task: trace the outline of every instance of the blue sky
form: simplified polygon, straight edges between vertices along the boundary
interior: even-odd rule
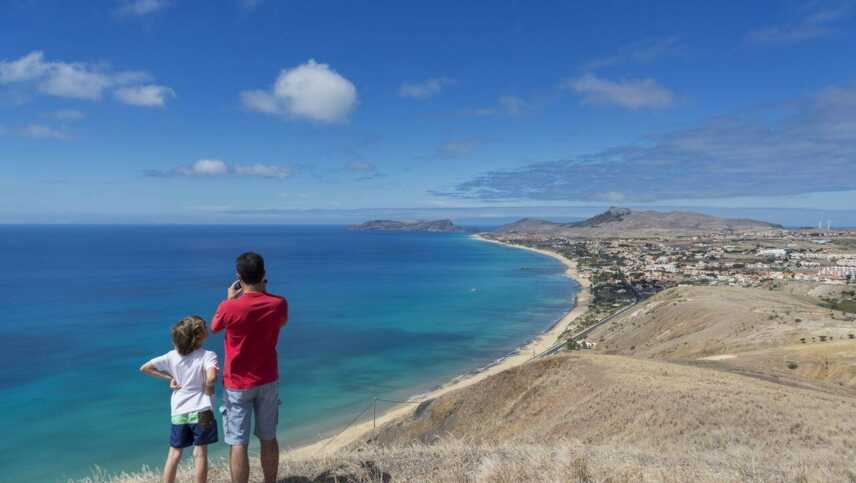
[[[734,210],[793,209],[802,213],[799,224],[821,216],[856,220],[856,62],[856,3],[845,2],[435,2],[106,0],[86,2],[8,0],[0,6],[0,222],[341,222],[385,214],[467,217],[549,213],[580,217],[610,205]]]

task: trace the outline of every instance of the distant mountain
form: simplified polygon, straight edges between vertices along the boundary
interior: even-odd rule
[[[550,233],[560,231],[565,225],[544,220],[529,218],[524,218],[515,222],[498,227],[494,232],[501,233]]]
[[[466,230],[456,225],[449,219],[443,219],[441,220],[425,220],[407,221],[385,220],[373,220],[357,225],[352,225],[347,228],[352,230],[363,231],[411,231],[434,232],[462,232]]]
[[[620,222],[626,217],[631,214],[631,210],[627,208],[622,208],[610,207],[607,211],[587,219],[575,224],[571,224],[571,226],[588,227],[594,227],[609,223]]]
[[[608,237],[629,236],[688,235],[704,233],[754,231],[773,229],[782,229],[781,225],[749,219],[728,219],[698,213],[677,211],[671,212],[645,211],[637,211],[626,208],[611,207],[607,211],[577,223],[562,224],[527,218],[511,224],[499,227],[495,232],[504,233],[558,234],[574,237]]]

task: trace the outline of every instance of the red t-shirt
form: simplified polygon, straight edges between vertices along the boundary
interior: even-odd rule
[[[229,389],[248,389],[278,380],[277,352],[276,347],[280,330],[287,322],[288,306],[285,298],[260,292],[247,292],[236,299],[223,301],[218,307],[210,327],[214,333],[226,329],[225,346],[224,384]]]

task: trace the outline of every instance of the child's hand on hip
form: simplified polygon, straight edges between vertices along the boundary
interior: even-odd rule
[[[170,389],[174,391],[177,390],[181,389],[181,386],[174,380],[176,379],[170,379]]]

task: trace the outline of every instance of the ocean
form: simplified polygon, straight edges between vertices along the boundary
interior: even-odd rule
[[[0,261],[6,275],[0,279],[0,414],[4,429],[0,444],[0,481],[61,481],[88,476],[96,465],[112,473],[162,465],[169,436],[169,389],[164,382],[140,375],[137,368],[150,358],[170,350],[169,328],[184,315],[197,314],[209,320],[234,276],[234,258],[243,251],[254,250],[266,257],[270,292],[288,297],[291,315],[278,344],[281,383],[280,439],[284,446],[301,444],[335,432],[371,403],[373,398],[401,399],[429,390],[461,373],[477,370],[514,350],[547,328],[564,314],[577,287],[557,260],[527,251],[477,241],[464,234],[369,232],[348,231],[342,226],[0,226]],[[212,333],[205,346],[223,356],[223,335]],[[211,448],[214,456],[225,454],[224,443]]]

